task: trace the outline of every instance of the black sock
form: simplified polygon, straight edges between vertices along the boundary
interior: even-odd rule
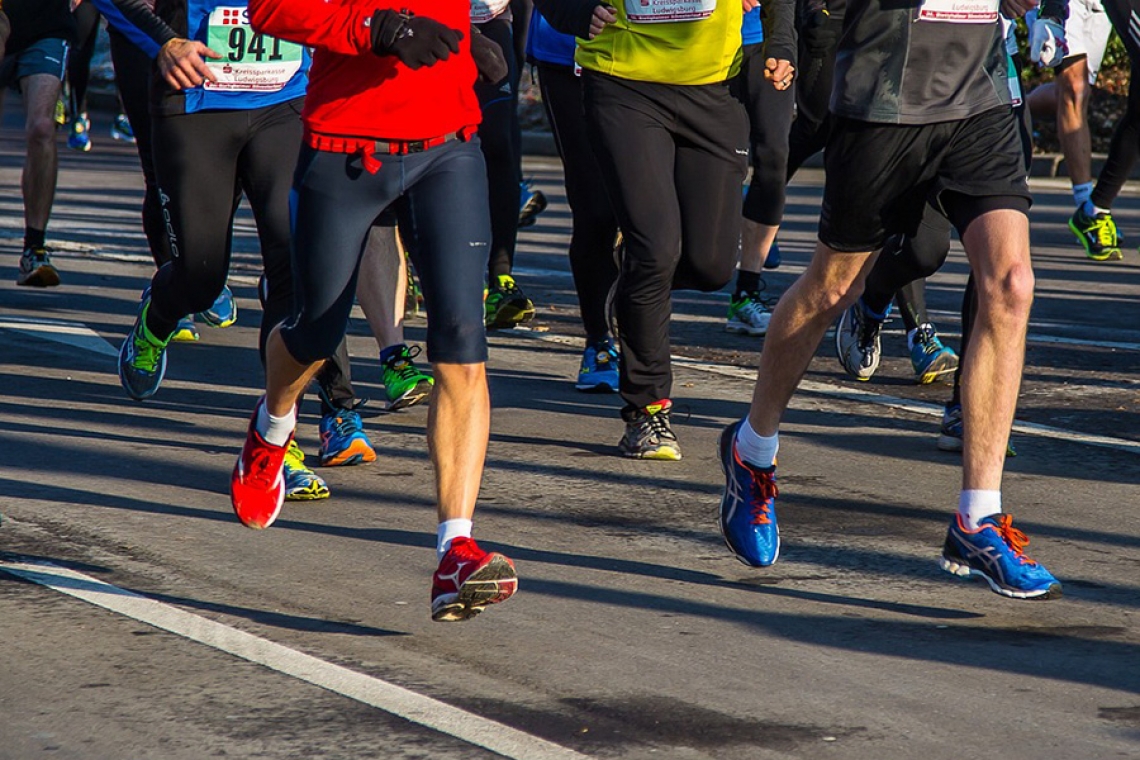
[[[739,269],[736,282],[735,295],[738,297],[744,294],[754,293],[760,290],[762,280],[761,273]]]
[[[31,248],[43,248],[45,245],[45,230],[41,229],[37,229],[25,226],[24,245],[25,250]]]

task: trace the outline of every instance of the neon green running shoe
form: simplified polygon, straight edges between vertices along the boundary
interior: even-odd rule
[[[422,352],[418,346],[410,348],[403,343],[384,350],[381,355],[382,369],[382,380],[389,403],[388,410],[393,411],[412,406],[426,399],[432,391],[434,380],[431,376],[421,371],[412,360]]]
[[[1090,259],[1097,261],[1104,261],[1112,259],[1122,259],[1117,228],[1109,212],[1101,212],[1091,216],[1085,213],[1082,208],[1078,208],[1068,222],[1068,226],[1081,243]]]
[[[490,284],[485,299],[485,324],[488,329],[508,329],[529,321],[535,316],[535,306],[517,285],[510,275],[497,275]]]
[[[329,489],[324,480],[304,464],[305,456],[295,440],[290,440],[284,459],[283,472],[285,491],[285,501],[307,501],[325,499],[331,495]]]
[[[148,292],[144,299],[134,326],[122,345],[119,355],[119,374],[121,383],[129,395],[136,400],[143,400],[152,396],[157,392],[164,377],[167,363],[166,350],[169,339],[163,340],[155,336],[146,326],[146,319],[150,305],[150,297]]]

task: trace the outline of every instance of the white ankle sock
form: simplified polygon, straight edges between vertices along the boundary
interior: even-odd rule
[[[1000,490],[962,490],[960,496],[958,510],[963,522],[969,530],[976,530],[980,521],[990,515],[1002,513],[1001,494]]]
[[[289,415],[284,417],[278,417],[270,415],[264,402],[259,407],[256,429],[261,434],[265,441],[275,446],[283,446],[287,444],[296,426],[296,412],[294,408]]]
[[[779,446],[778,432],[771,436],[760,436],[751,426],[749,421],[746,417],[738,429],[735,443],[736,449],[742,460],[758,468],[765,469],[774,465]]]
[[[454,518],[439,523],[437,534],[437,561],[443,558],[455,538],[462,537],[471,538],[473,525],[472,519]]]

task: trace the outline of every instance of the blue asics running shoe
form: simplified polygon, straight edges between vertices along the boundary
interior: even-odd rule
[[[618,391],[619,381],[619,355],[612,338],[608,338],[588,344],[583,354],[575,386],[577,390],[588,392],[610,393]]]
[[[208,326],[220,328],[228,327],[235,323],[237,318],[237,309],[232,292],[227,285],[222,290],[215,301],[209,309],[198,314]]]
[[[910,356],[917,384],[930,384],[943,375],[954,372],[958,367],[959,359],[956,353],[941,342],[933,325],[928,323],[920,326],[915,333],[913,346],[910,350]]]
[[[719,524],[726,544],[735,557],[747,566],[764,567],[775,563],[779,554],[780,542],[774,501],[778,495],[774,466],[766,469],[757,468],[743,461],[739,456],[734,445],[737,433],[742,421],[738,421],[725,428],[720,437],[720,458],[726,479],[726,489],[721,501]]]
[[[324,415],[319,423],[320,441],[319,458],[322,466],[341,466],[372,462],[376,459],[376,453],[364,431],[359,413],[351,409],[338,409],[333,413]]]
[[[141,401],[154,395],[160,387],[165,374],[167,363],[166,349],[169,339],[163,340],[153,335],[146,325],[146,318],[150,305],[149,289],[145,296],[134,325],[121,346],[118,364],[121,384],[131,398]]]
[[[1004,596],[1023,599],[1045,599],[1062,597],[1062,587],[1055,577],[1039,563],[1029,558],[1023,551],[1030,541],[1023,532],[1012,527],[1012,516],[1007,514],[995,514],[982,519],[976,531],[970,531],[964,526],[960,515],[956,515],[949,528],[939,565],[946,571],[962,577],[979,576],[987,581],[994,592]]]

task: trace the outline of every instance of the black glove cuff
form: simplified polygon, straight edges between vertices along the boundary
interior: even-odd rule
[[[394,43],[406,34],[411,15],[409,11],[379,10],[373,14],[371,22],[371,29],[372,51],[378,55],[385,55],[391,53],[391,48]]]

